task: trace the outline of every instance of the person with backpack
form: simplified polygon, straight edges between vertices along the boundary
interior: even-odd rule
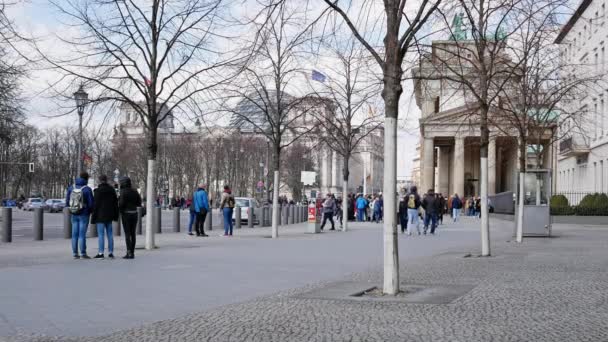
[[[195,224],[196,232],[196,236],[208,237],[204,230],[204,223],[208,212],[210,207],[207,193],[205,190],[205,184],[200,183],[197,190],[193,195],[193,199],[196,215],[196,220]]]
[[[222,210],[223,214],[224,236],[233,236],[233,224],[232,220],[233,212],[235,205],[235,197],[231,194],[231,190],[229,186],[225,184],[224,189],[220,203],[220,210]],[[252,217],[248,219],[254,219]]]
[[[92,191],[87,185],[89,177],[88,172],[82,172],[76,180],[74,186],[70,186],[67,190],[66,199],[66,203],[71,214],[72,232],[72,250],[74,259],[90,259],[86,252],[86,237],[89,220],[90,215],[94,208],[94,200]],[[78,245],[80,245],[80,255],[78,251]]]
[[[425,211],[424,220],[424,234],[426,235],[430,223],[431,227],[430,231],[431,235],[434,235],[437,224],[437,218],[439,211],[439,206],[440,206],[438,197],[434,194],[434,189],[429,189],[423,200],[421,204]]]
[[[452,211],[453,222],[457,222],[459,216],[463,205],[461,199],[459,198],[457,193],[455,193],[451,201],[451,205]]]
[[[98,254],[93,258],[98,259],[104,259],[104,247],[105,239],[104,235],[107,235],[108,245],[108,257],[113,260],[114,256],[113,253],[114,247],[112,221],[118,221],[119,216],[118,209],[118,200],[116,190],[108,184],[108,180],[106,175],[101,175],[99,178],[100,185],[94,190],[94,200],[95,206],[92,213],[91,220],[92,223],[96,224],[98,235]]]
[[[337,209],[336,203],[331,193],[328,193],[326,198],[322,205],[323,207],[323,220],[320,229],[323,230],[326,223],[329,218],[330,221],[332,226],[330,230],[335,230],[335,224],[333,218],[334,213]]]
[[[420,197],[417,192],[417,186],[412,186],[409,193],[406,196],[407,202],[408,224],[409,226],[408,231],[408,235],[411,235],[413,228],[414,223],[415,225],[419,236],[421,234],[419,224],[419,209],[421,204]]]
[[[140,194],[135,190],[132,187],[131,181],[129,177],[123,177],[119,180],[120,186],[120,194],[118,204],[118,208],[122,219],[123,227],[125,234],[125,240],[127,252],[123,259],[134,259],[134,252],[136,241],[136,229],[138,217],[137,216],[137,208],[142,206],[142,200]]]

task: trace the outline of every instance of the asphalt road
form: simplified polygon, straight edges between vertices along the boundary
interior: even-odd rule
[[[283,228],[279,239],[268,239],[270,230],[266,228],[236,230],[234,238],[220,238],[215,233],[209,238],[188,237],[183,234],[164,234],[156,237],[161,249],[149,251],[136,250],[136,260],[71,260],[69,247],[64,241],[57,239],[44,242],[22,241],[0,249],[0,337],[22,333],[73,336],[101,335],[151,322],[178,317],[252,299],[280,291],[325,281],[339,280],[351,273],[382,269],[383,237],[381,224],[353,224],[349,232],[328,232],[316,235],[304,234],[304,223]],[[403,265],[425,263],[425,258],[448,251],[475,252],[479,246],[479,219],[466,218],[456,224],[450,223],[440,227],[436,236],[407,236],[399,233],[399,258]],[[493,241],[504,240],[510,236],[512,223],[492,223]],[[122,241],[116,244],[116,255],[122,255],[124,248]],[[91,239],[88,244],[94,251],[95,242]]]

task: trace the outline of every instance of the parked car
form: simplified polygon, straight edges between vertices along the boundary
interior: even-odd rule
[[[250,213],[250,207],[254,208],[253,221],[254,224],[260,224],[260,219],[262,215],[261,211],[261,207],[259,203],[256,199],[252,198],[240,197],[235,197],[236,206],[240,207],[241,213],[241,223],[247,224],[249,219]],[[235,220],[237,207],[233,212],[233,221]]]
[[[28,198],[26,202],[23,203],[23,210],[32,211],[36,208],[42,208],[43,206],[43,199],[41,198],[36,197],[34,198]]]
[[[65,206],[65,200],[63,199],[49,199],[44,202],[43,206],[42,206],[44,210],[50,212],[50,213],[57,212],[61,212]]]

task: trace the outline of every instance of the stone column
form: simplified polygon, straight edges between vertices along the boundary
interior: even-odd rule
[[[450,148],[446,146],[439,147],[438,164],[438,169],[437,192],[442,193],[445,197],[449,192],[449,168],[450,159],[449,161],[450,153]]]
[[[423,155],[422,178],[422,189],[418,189],[420,193],[426,193],[428,189],[434,188],[434,172],[435,174],[434,165],[434,142],[433,138],[425,137],[423,144]]]
[[[490,138],[488,148],[488,195],[492,195],[496,194],[496,169],[497,171],[496,164],[496,138]]]
[[[320,178],[321,182],[321,192],[325,193],[326,192],[328,191],[329,185],[331,178],[328,171],[329,167],[328,162],[328,153],[327,151],[324,147],[321,151],[321,168],[320,166],[321,176]]]
[[[338,163],[338,159],[337,152],[332,150],[331,155],[331,183],[330,187],[332,192],[336,192],[338,187],[339,176]]]
[[[455,137],[455,143],[453,157],[453,162],[454,168],[453,176],[454,192],[458,194],[461,199],[464,195],[464,139],[463,137]]]

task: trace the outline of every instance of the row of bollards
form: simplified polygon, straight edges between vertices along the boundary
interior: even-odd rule
[[[285,205],[281,207],[279,216],[280,224],[284,225],[301,223],[307,221],[307,207],[300,205]],[[8,207],[2,207],[2,242],[12,242],[12,208]],[[42,208],[34,208],[33,226],[34,240],[43,240],[44,213]],[[258,209],[258,224],[262,227],[270,227],[272,223],[273,206],[265,206]],[[63,208],[63,237],[69,240],[72,236],[72,231],[71,214],[68,208]],[[160,207],[154,208],[152,221],[154,232],[158,234],[162,233],[162,211]],[[181,229],[181,215],[180,208],[173,208],[173,231],[178,233]],[[136,234],[142,235],[143,231],[143,214],[144,208],[138,206],[137,211],[137,219]],[[255,221],[256,208],[250,207],[248,211],[247,228],[254,228]],[[239,230],[242,226],[241,221],[242,215],[241,208],[237,206],[235,214],[235,228]],[[113,222],[113,231],[116,236],[120,236],[122,223],[120,217],[117,222]],[[206,230],[212,230],[212,216],[209,212],[204,224]],[[89,237],[97,237],[97,230],[95,225],[91,224],[89,228]]]

